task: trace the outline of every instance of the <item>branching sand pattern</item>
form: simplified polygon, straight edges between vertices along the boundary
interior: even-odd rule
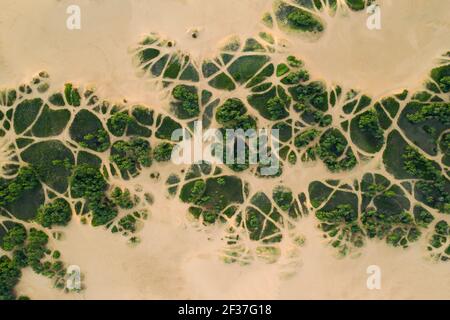
[[[149,209],[154,201],[180,201],[188,205],[187,219],[192,227],[200,231],[220,227],[223,249],[218,254],[225,262],[247,264],[256,259],[281,265],[284,276],[296,272],[300,263],[301,247],[305,240],[298,229],[303,219],[317,219],[318,230],[341,257],[361,253],[367,240],[380,239],[395,247],[413,246],[420,237],[428,237],[430,257],[441,262],[450,259],[449,195],[450,137],[450,53],[444,54],[420,92],[397,92],[381,97],[370,97],[362,92],[312,78],[300,58],[290,54],[288,42],[270,35],[270,29],[275,27],[297,29],[317,37],[325,26],[319,18],[344,8],[361,11],[367,4],[363,1],[275,1],[273,14],[263,16],[267,29],[253,38],[243,39],[235,35],[224,41],[216,57],[200,60],[178,49],[176,43],[155,33],[145,37],[131,52],[140,76],[161,92],[161,103],[166,107],[154,109],[147,106],[103,100],[94,89],[68,83],[64,88],[53,88],[48,73],[42,72],[28,84],[0,91],[0,207],[1,211],[0,244],[6,254],[1,259],[1,273],[11,270],[16,273],[15,280],[1,287],[0,298],[15,298],[14,287],[20,277],[20,269],[30,264],[34,271],[56,279],[57,286],[63,288],[66,273],[58,253],[47,251],[44,229],[58,239],[62,234],[50,230],[54,226],[64,227],[71,220],[104,228],[127,237],[131,245],[139,242],[138,233],[143,223],[151,214]],[[171,141],[173,130],[185,128],[192,133],[194,121],[201,121],[204,128],[238,129],[263,128],[280,130],[280,170],[272,177],[260,176],[260,170],[266,163],[234,165],[213,165],[205,162],[187,165],[168,173],[163,170],[177,141]],[[305,181],[288,182],[290,174],[322,165],[322,174]],[[167,199],[155,199],[144,183],[151,180],[167,190]]]

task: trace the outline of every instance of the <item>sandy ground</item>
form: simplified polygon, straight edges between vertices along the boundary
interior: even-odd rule
[[[450,270],[448,264],[435,264],[425,259],[424,243],[418,243],[407,250],[392,249],[381,243],[370,243],[359,258],[336,260],[330,248],[326,248],[312,218],[304,219],[299,227],[308,240],[301,252],[301,265],[294,277],[283,279],[279,276],[283,266],[253,263],[249,266],[223,264],[216,255],[221,244],[218,231],[198,232],[187,224],[184,218],[185,206],[175,201],[164,201],[165,195],[161,185],[143,180],[138,182],[155,195],[155,205],[151,207],[151,217],[140,234],[143,243],[132,249],[118,236],[74,222],[64,230],[65,238],[56,244],[66,262],[80,265],[87,290],[79,294],[65,294],[51,288],[49,280],[26,272],[18,288],[19,292],[36,299],[130,298],[134,299],[215,298],[358,298],[450,298]],[[52,78],[52,85],[58,87],[67,81],[97,84],[100,95],[113,99],[126,98],[158,108],[158,95],[149,89],[143,80],[137,78],[128,51],[146,32],[155,31],[175,40],[180,48],[202,58],[215,54],[215,44],[230,34],[253,35],[260,29],[259,18],[272,1],[264,0],[205,0],[127,1],[111,0],[59,1],[43,0],[32,6],[29,1],[1,0],[0,23],[0,87],[13,86],[29,80],[36,72],[47,70]],[[365,14],[327,19],[328,29],[317,43],[308,43],[296,37],[288,37],[292,51],[304,59],[313,76],[359,89],[376,96],[402,88],[418,87],[438,56],[450,48],[449,30],[450,3],[439,0],[381,0],[383,30],[371,31],[365,27]],[[318,166],[313,169],[291,172],[283,182],[292,187],[305,188],[311,180],[320,178],[325,170]],[[82,30],[70,31],[65,28],[65,8],[70,4],[80,4],[82,11]],[[366,268],[374,263],[382,269],[382,290],[366,289]],[[200,39],[193,40],[186,32],[193,27],[201,29]],[[250,182],[254,188],[268,189],[263,181],[255,179]],[[172,171],[169,164],[161,173]]]

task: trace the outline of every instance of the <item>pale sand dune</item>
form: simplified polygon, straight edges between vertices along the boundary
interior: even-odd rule
[[[425,259],[424,243],[418,243],[407,250],[392,249],[381,243],[369,243],[360,258],[336,260],[331,249],[325,247],[313,217],[303,220],[299,227],[308,240],[301,250],[302,263],[296,275],[286,280],[279,277],[284,266],[254,263],[249,266],[223,264],[216,255],[221,245],[218,230],[208,233],[198,232],[184,221],[185,206],[176,201],[164,201],[165,192],[162,184],[148,183],[148,173],[143,173],[137,182],[155,195],[156,202],[151,208],[151,217],[140,234],[143,243],[134,248],[128,247],[123,238],[73,221],[64,231],[66,238],[56,244],[66,262],[79,265],[85,275],[84,283],[88,289],[80,294],[65,294],[51,288],[49,280],[26,271],[17,291],[36,299],[130,298],[134,299],[181,298],[370,298],[450,298],[450,271],[447,264],[434,264]],[[89,1],[39,1],[39,5],[31,6],[29,1],[2,0],[0,15],[0,87],[16,85],[42,70],[47,70],[52,78],[52,85],[57,88],[67,81],[96,84],[101,95],[113,99],[127,98],[131,101],[144,102],[156,109],[160,108],[158,94],[150,90],[143,80],[137,78],[127,51],[147,32],[156,31],[176,41],[180,49],[189,51],[199,57],[214,55],[218,41],[231,34],[253,35],[260,29],[259,18],[272,2],[267,0],[243,0],[220,1],[215,0]],[[360,89],[376,96],[404,87],[418,87],[438,56],[450,48],[449,27],[450,3],[437,0],[382,0],[383,28],[379,32],[365,29],[365,14],[327,19],[328,28],[324,36],[316,43],[308,43],[297,37],[289,37],[291,50],[304,59],[313,76]],[[310,169],[298,168],[286,176],[284,183],[290,187],[304,189],[310,181],[326,176],[322,165]],[[82,8],[82,31],[68,31],[65,27],[65,8],[68,4],[79,3]],[[366,288],[366,267],[372,264],[380,265],[383,273],[382,291],[371,291]],[[271,188],[263,180],[252,178],[251,186],[262,190]],[[200,38],[194,41],[186,32],[193,27],[201,28]],[[169,164],[162,171],[163,176],[173,169]]]

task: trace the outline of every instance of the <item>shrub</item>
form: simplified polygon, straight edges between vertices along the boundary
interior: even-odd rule
[[[44,205],[39,208],[36,217],[36,221],[44,227],[50,228],[54,225],[64,226],[68,224],[72,216],[72,212],[70,206],[67,201],[61,198],[58,198],[52,202]]]

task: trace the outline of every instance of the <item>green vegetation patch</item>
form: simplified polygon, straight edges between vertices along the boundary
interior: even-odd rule
[[[351,148],[348,148],[348,142],[342,134],[338,129],[329,129],[320,137],[319,144],[317,148],[317,153],[319,157],[329,169],[333,172],[344,170],[349,170],[355,167],[357,163],[356,159]]]
[[[239,83],[239,84],[243,84],[250,80],[270,59],[268,56],[262,55],[249,55],[247,56],[242,56],[238,58],[228,67],[228,71],[235,81]]]
[[[72,211],[70,206],[68,202],[61,198],[57,198],[51,202],[44,205],[39,208],[36,217],[36,221],[44,227],[50,228],[55,225],[58,226],[66,226],[70,222],[72,215]]]
[[[41,114],[36,122],[32,128],[32,134],[37,137],[46,137],[59,135],[65,128],[70,118],[70,111],[66,109],[60,110],[51,110],[48,105],[45,105],[43,110]]]
[[[171,103],[172,109],[176,116],[180,119],[187,119],[195,117],[200,114],[199,102],[199,98],[197,88],[193,86],[182,85],[178,85],[172,90],[172,95],[175,100]]]
[[[278,21],[280,25],[287,29],[295,31],[308,32],[322,32],[324,29],[324,25],[320,18],[310,12],[295,6],[289,5],[281,0],[276,6],[275,14]]]
[[[137,174],[139,170],[143,167],[149,167],[152,163],[150,143],[142,138],[131,138],[130,140],[126,141],[121,140],[114,143],[111,149],[111,153],[110,160],[117,165],[121,172],[123,176],[127,176],[127,172],[133,175]]]
[[[384,135],[383,131],[380,126],[377,114],[375,110],[369,110],[359,115],[352,119],[350,123],[350,132],[352,141],[362,150],[371,153],[379,152],[384,144]]]
[[[155,134],[156,137],[160,139],[172,140],[172,136],[173,132],[182,128],[180,124],[171,118],[169,117],[163,117],[162,121]]]
[[[247,114],[247,109],[244,104],[240,99],[234,98],[226,100],[224,104],[219,107],[216,112],[216,121],[220,124],[226,129],[241,129],[245,130],[252,129],[256,128],[256,122],[254,118]]]
[[[201,179],[188,182],[182,188],[180,194],[180,199],[184,202],[191,203],[201,207],[209,211],[213,212],[217,215],[229,205],[235,203],[239,204],[244,202],[244,198],[242,184],[242,180],[235,176],[221,176],[223,177],[209,178],[205,181]]]
[[[436,155],[438,151],[437,141],[442,132],[446,130],[450,127],[450,103],[438,102],[427,104],[416,102],[409,102],[401,113],[398,124],[408,138],[415,144],[430,155]]]
[[[277,94],[277,88],[272,86],[272,89],[262,94],[254,94],[249,96],[248,99],[249,104],[257,110],[264,118],[275,121],[283,119],[289,116],[288,112],[290,104],[290,98],[285,94]]]
[[[87,110],[83,109],[78,112],[75,117],[70,128],[70,135],[73,140],[77,142],[83,147],[91,149],[95,151],[102,152],[108,149],[110,145],[110,140],[109,136],[107,132],[104,128],[100,120],[96,115],[91,112]]]
[[[166,142],[162,142],[155,147],[153,153],[153,157],[156,161],[161,162],[165,162],[170,160],[174,146],[174,144]]]
[[[32,165],[36,172],[40,180],[58,192],[63,193],[67,189],[68,183],[68,179],[71,173],[71,169],[74,164],[74,157],[71,151],[61,142],[57,140],[49,140],[36,143],[31,145],[24,151],[21,154],[22,159]]]
[[[19,171],[17,176],[13,179],[8,179],[0,178],[0,206],[6,209],[10,212],[17,218],[23,220],[32,220],[36,214],[37,208],[45,201],[44,193],[35,171],[29,167],[22,167]]]
[[[20,134],[26,130],[34,121],[39,113],[43,103],[42,99],[38,98],[33,99],[28,99],[21,102],[16,106],[14,114],[14,127],[16,134]]]

